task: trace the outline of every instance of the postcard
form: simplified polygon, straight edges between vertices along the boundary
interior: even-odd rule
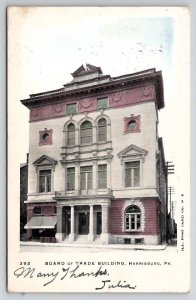
[[[184,293],[190,291],[190,64],[190,13],[188,7],[9,7],[7,11],[8,48],[8,92],[7,103],[8,125],[8,166],[7,233],[8,247],[7,272],[9,292],[137,293],[157,292],[162,293]]]

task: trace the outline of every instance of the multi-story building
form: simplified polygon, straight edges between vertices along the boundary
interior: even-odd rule
[[[34,238],[53,236],[59,242],[120,243],[130,243],[159,244],[165,240],[166,228],[166,183],[164,153],[162,139],[158,137],[158,110],[164,107],[163,85],[161,72],[154,69],[150,69],[140,72],[114,77],[103,75],[101,68],[88,64],[79,68],[72,74],[73,80],[59,89],[31,95],[28,99],[21,100],[23,104],[30,110],[28,184],[27,216],[28,221],[25,227],[28,231],[29,237]]]

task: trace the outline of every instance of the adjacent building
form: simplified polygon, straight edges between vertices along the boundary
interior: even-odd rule
[[[74,243],[83,243],[159,244],[165,241],[166,229],[166,183],[164,153],[162,140],[158,135],[158,111],[164,107],[162,72],[150,69],[135,73],[114,77],[104,75],[101,68],[88,64],[79,68],[72,74],[73,80],[59,89],[31,95],[20,102],[30,110],[29,128],[28,196],[27,202],[27,223],[25,227],[28,233],[28,237],[32,239],[52,238],[52,241]]]

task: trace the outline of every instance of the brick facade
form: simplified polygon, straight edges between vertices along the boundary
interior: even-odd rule
[[[155,199],[151,198],[153,199],[145,198],[147,199],[140,199],[144,207],[145,212],[145,220],[144,231],[134,232],[127,232],[123,230],[122,225],[124,221],[123,216],[124,212],[123,211],[124,204],[125,204],[127,200],[123,199],[116,199],[112,203],[109,212],[109,230],[111,234],[122,235],[131,235],[129,234],[136,235],[156,235],[160,233],[158,216],[160,208],[159,202]]]

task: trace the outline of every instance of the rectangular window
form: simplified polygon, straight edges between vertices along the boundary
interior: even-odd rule
[[[125,226],[126,230],[140,230],[141,226],[141,215],[139,214],[127,214],[125,217]]]
[[[125,238],[124,241],[125,244],[131,244],[131,239],[127,238]]]
[[[51,192],[51,170],[40,170],[39,173],[39,191],[40,193],[47,192]]]
[[[126,162],[125,165],[125,187],[135,187],[140,185],[140,163],[139,161],[136,161],[132,162]]]
[[[103,189],[107,188],[107,166],[106,164],[104,165],[98,165],[98,189]]]
[[[97,100],[97,109],[103,109],[108,107],[108,98],[106,97],[98,99]]]
[[[75,102],[74,104],[67,104],[66,107],[66,113],[67,115],[76,114],[77,110],[77,106]]]
[[[33,213],[36,214],[41,214],[41,207],[39,206],[35,206],[33,210]]]
[[[92,166],[87,166],[85,167],[81,167],[80,171],[80,175],[81,181],[80,179],[81,186],[81,190],[87,190],[92,189]]]
[[[67,190],[70,191],[75,189],[75,168],[73,167],[71,168],[67,168]]]

